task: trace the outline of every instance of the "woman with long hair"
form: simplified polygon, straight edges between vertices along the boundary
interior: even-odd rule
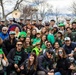
[[[31,40],[30,37],[26,37],[25,41],[23,46],[25,50],[25,52],[30,53],[31,53],[32,48],[31,44]]]
[[[59,43],[60,47],[62,47],[64,43],[64,37],[62,31],[58,31],[57,35],[56,33],[56,38],[55,38],[58,43]]]
[[[41,38],[41,46],[42,50],[46,49],[46,44],[45,44],[47,40],[46,35],[42,35]]]
[[[57,71],[55,75],[71,75],[71,72],[69,68],[70,66],[70,62],[66,55],[65,50],[63,48],[59,48],[58,53],[58,58],[56,67],[56,71]],[[56,74],[59,72],[61,74]]]
[[[54,54],[55,64],[57,62],[58,58],[58,51],[60,47],[58,42],[55,42],[54,45],[54,50],[53,48]]]
[[[26,30],[27,34],[27,37],[31,37],[31,30],[29,29]]]
[[[22,74],[27,75],[38,75],[36,73],[37,69],[37,65],[36,54],[35,53],[31,53],[28,59],[26,60],[25,61],[22,65],[21,67],[22,73]]]
[[[36,38],[37,30],[35,29],[33,29],[31,35],[31,42],[34,42],[32,41]]]
[[[18,39],[20,32],[18,27],[16,27],[15,30],[15,37]]]
[[[47,30],[46,27],[44,27],[41,29],[41,33],[42,35],[46,33]]]

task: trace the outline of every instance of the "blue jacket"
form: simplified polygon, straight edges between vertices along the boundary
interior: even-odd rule
[[[8,33],[6,34],[2,34],[4,33],[0,32],[0,39],[1,37],[3,41],[4,40],[8,37]]]
[[[63,47],[66,53],[66,54],[70,54],[75,48],[76,47],[76,43],[73,42],[69,45],[71,46],[68,46],[64,44]]]

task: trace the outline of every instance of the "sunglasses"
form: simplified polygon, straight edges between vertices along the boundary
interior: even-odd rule
[[[18,46],[22,46],[22,44],[17,44]]]
[[[62,54],[63,54],[63,51],[60,51],[57,53]]]
[[[4,30],[2,31],[6,31],[8,30]]]
[[[9,34],[12,35],[16,35],[14,34]]]

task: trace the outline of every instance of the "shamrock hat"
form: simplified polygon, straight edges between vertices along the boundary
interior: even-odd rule
[[[26,38],[27,34],[26,32],[22,31],[21,33],[20,31],[19,38],[21,37]]]
[[[57,26],[62,27],[63,26],[64,27],[65,26],[64,23],[61,23]]]
[[[0,50],[0,54],[4,54],[3,50],[1,48]]]

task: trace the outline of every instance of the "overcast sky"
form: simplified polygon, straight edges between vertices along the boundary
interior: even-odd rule
[[[54,12],[56,8],[62,13],[71,13],[70,9],[72,5],[73,1],[75,1],[76,3],[76,0],[46,0],[47,4],[48,2],[50,6],[51,4],[53,7]],[[13,5],[12,3],[10,4],[7,3],[5,6],[6,8],[5,7],[6,12],[10,11],[12,9]],[[0,11],[1,13],[1,9],[0,7]],[[31,1],[33,0],[28,0]],[[11,0],[9,0],[9,1],[10,1]],[[13,0],[13,2],[14,2],[14,1]],[[45,7],[45,9],[46,9],[46,8]]]
[[[48,3],[53,5],[55,11],[56,7],[60,12],[67,13],[71,13],[70,9],[72,5],[73,2],[75,1],[76,3],[76,0],[51,0],[47,0]]]

